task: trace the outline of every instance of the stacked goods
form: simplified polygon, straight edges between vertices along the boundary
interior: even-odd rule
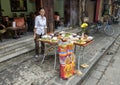
[[[84,35],[84,37],[82,37],[78,40],[75,41],[74,44],[84,45],[85,44],[94,39],[92,38],[94,37],[90,36]]]
[[[59,40],[58,37],[54,36],[54,34],[50,33],[52,34],[49,34],[43,35],[41,39],[38,39],[41,41],[51,43],[58,43]]]
[[[59,44],[58,49],[59,54],[60,66],[60,77],[64,79],[66,79],[72,76],[75,72],[75,56],[73,52],[73,50],[74,44],[72,43],[65,42],[61,41]]]
[[[43,35],[41,39],[43,41],[48,41],[48,43],[51,39],[51,36],[47,34],[48,35]]]
[[[51,40],[52,43],[57,43],[58,42],[58,38],[56,37],[52,37]]]
[[[80,36],[74,33],[71,33],[62,31],[63,32],[61,32],[55,34],[51,33],[41,36],[43,37],[39,40],[45,42],[52,44],[50,43],[55,44],[53,43],[58,44],[59,62],[60,60],[60,77],[64,79],[68,79],[70,77],[74,74],[75,74],[75,60],[74,49],[74,45],[78,45],[81,46],[85,45],[94,38],[92,36],[88,36],[83,33],[85,35],[81,36]]]
[[[94,38],[92,36],[88,36],[85,34],[81,36],[78,35],[74,33],[70,33],[62,31],[62,32],[55,34],[51,33],[41,36],[43,37],[39,40],[46,42],[54,43],[58,43],[60,39],[61,40],[64,42],[69,42],[67,41],[71,42],[69,43],[74,42],[78,44],[86,44],[87,42],[92,40]]]

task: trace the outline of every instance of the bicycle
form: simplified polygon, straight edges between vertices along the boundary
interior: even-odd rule
[[[104,30],[105,34],[110,36],[114,35],[114,29],[111,24],[110,25],[108,21],[104,23],[106,24],[105,25]]]
[[[93,34],[99,32],[103,32],[107,35],[110,36],[114,35],[114,30],[112,26],[109,22],[110,21],[107,21],[103,23],[100,21],[96,22],[98,23],[91,24],[88,28],[88,32],[89,34]]]

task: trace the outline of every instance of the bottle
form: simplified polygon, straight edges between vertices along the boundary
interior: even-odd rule
[[[16,23],[17,22],[13,21],[12,26],[13,27],[15,28],[16,27]]]

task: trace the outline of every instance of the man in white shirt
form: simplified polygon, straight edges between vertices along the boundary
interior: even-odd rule
[[[39,15],[35,17],[35,20],[34,33],[35,47],[35,55],[36,53],[35,57],[38,57],[39,55],[39,43],[38,39],[42,37],[41,36],[47,33],[47,23],[46,25],[47,21],[46,23],[46,17],[44,16],[45,12],[46,11],[42,8],[40,8],[39,11]],[[44,50],[45,46],[43,42],[41,42],[41,54],[44,54]]]

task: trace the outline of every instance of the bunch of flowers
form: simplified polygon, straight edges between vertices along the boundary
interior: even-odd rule
[[[86,23],[82,23],[81,25],[82,33],[85,33],[85,31],[88,26],[88,24]]]

